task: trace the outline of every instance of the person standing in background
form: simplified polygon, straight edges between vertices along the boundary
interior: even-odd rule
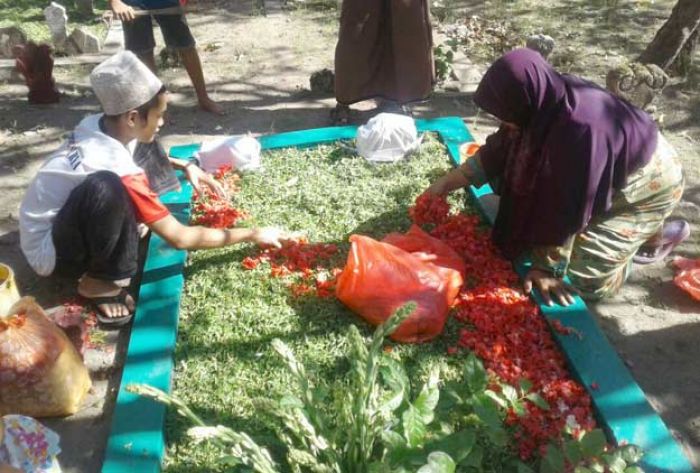
[[[431,92],[435,82],[432,35],[428,0],[344,0],[342,4],[339,36],[335,54],[335,92],[337,103],[331,114],[334,124],[344,124],[348,123],[351,104],[373,98],[380,98],[387,101],[382,107],[390,111],[390,101],[397,107],[426,98]]]
[[[195,90],[200,109],[220,115],[224,113],[220,105],[210,98],[207,91],[200,58],[196,48],[196,44],[189,27],[179,0],[109,0],[109,4],[116,17],[123,22],[125,48],[133,52],[156,74],[157,70],[154,53],[155,42],[153,34],[152,18],[156,20],[161,30],[166,46],[177,51],[188,74]]]

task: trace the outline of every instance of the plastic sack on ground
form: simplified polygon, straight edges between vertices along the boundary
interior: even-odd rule
[[[391,233],[384,237],[381,242],[390,244],[410,253],[425,263],[429,263],[450,282],[447,297],[453,301],[457,297],[465,276],[466,266],[461,257],[445,243],[431,236],[416,225],[412,225],[406,234],[396,233]],[[460,275],[458,280],[455,275],[455,270]]]
[[[677,270],[679,270],[674,278],[675,285],[686,292],[697,301],[700,301],[700,259],[691,259],[678,256],[673,259],[673,264]]]
[[[256,139],[249,135],[238,135],[215,140],[203,143],[196,156],[199,161],[202,168],[206,171],[212,173],[222,167],[231,165],[235,170],[242,171],[252,171],[261,168],[261,145]]]
[[[417,309],[390,337],[395,341],[415,343],[428,341],[442,332],[450,308],[464,279],[458,270],[437,265],[428,261],[446,261],[450,259],[445,251],[431,255],[429,246],[418,248],[416,236],[399,243],[420,251],[409,252],[397,246],[360,235],[351,235],[351,246],[346,265],[337,281],[336,295],[340,301],[373,325],[381,324],[396,310],[409,301],[416,301]],[[457,261],[450,261],[454,266],[458,266]],[[398,237],[394,236],[389,239],[397,241]]]
[[[76,350],[66,336],[54,323],[49,320],[39,305],[30,297],[21,298],[11,309],[8,316],[0,318],[0,403],[0,415],[11,414],[19,414],[34,417],[62,416],[76,413],[91,385],[88,372]]]
[[[356,146],[358,154],[371,162],[396,162],[418,147],[421,141],[418,135],[414,121],[411,117],[399,114],[385,113],[380,113],[358,128],[356,139]]]

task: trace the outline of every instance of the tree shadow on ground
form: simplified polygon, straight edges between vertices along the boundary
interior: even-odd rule
[[[681,432],[683,439],[682,443],[686,453],[696,466],[700,461],[697,454],[700,450],[700,436],[698,432],[698,424],[700,417],[700,380],[697,376],[697,365],[688,361],[697,354],[697,341],[700,337],[700,322],[678,324],[670,327],[638,332],[631,335],[624,327],[624,316],[601,316],[599,312],[599,304],[589,304],[589,308],[596,314],[599,322],[620,356],[625,362],[652,405],[668,426],[673,426],[672,432]],[[638,312],[638,307],[629,306],[629,316]],[[695,315],[700,312],[695,303]]]

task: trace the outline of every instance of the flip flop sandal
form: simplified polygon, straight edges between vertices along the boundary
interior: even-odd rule
[[[634,263],[642,265],[650,264],[661,260],[670,254],[673,249],[689,237],[690,233],[690,227],[687,221],[683,220],[676,220],[667,223],[663,226],[661,242],[657,245],[653,246],[642,246],[637,252],[633,258]]]
[[[102,325],[112,327],[119,327],[125,325],[130,322],[133,317],[133,313],[130,313],[124,316],[114,317],[108,316],[100,307],[100,305],[107,304],[121,304],[128,307],[127,302],[128,293],[125,289],[121,289],[119,293],[113,296],[95,297],[83,297],[91,303],[95,307],[97,319]]]

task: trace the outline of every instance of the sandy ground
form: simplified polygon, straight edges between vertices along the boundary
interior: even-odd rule
[[[333,12],[309,10],[284,12],[268,1],[268,16],[261,15],[256,1],[200,1],[188,18],[200,48],[211,95],[225,106],[228,115],[220,118],[196,110],[191,88],[183,69],[164,69],[160,73],[173,93],[166,124],[162,131],[165,145],[199,142],[212,135],[249,132],[266,133],[326,126],[333,98],[309,93],[308,78],[313,71],[332,66],[337,23]],[[696,467],[700,466],[700,380],[694,363],[700,356],[700,306],[671,284],[672,271],[664,262],[647,267],[638,267],[621,293],[614,298],[591,306],[606,334],[625,360],[650,401],[682,443]],[[59,104],[48,106],[27,106],[24,96],[27,89],[13,82],[0,85],[0,260],[15,268],[22,293],[35,296],[46,307],[55,306],[73,293],[69,284],[36,278],[26,265],[18,247],[17,211],[24,189],[42,162],[43,156],[59,144],[62,136],[73,128],[84,115],[98,111],[97,102],[87,86],[86,76],[90,66],[56,70],[55,75],[64,96]],[[97,385],[85,410],[75,417],[50,423],[63,434],[63,464],[66,472],[96,472],[101,461],[119,369],[119,356],[127,333],[111,333],[104,348],[90,351],[87,358]],[[697,88],[682,83],[669,86],[657,105],[664,118],[666,136],[679,151],[684,164],[687,184],[685,195],[675,214],[691,221],[694,235],[675,252],[688,257],[700,257],[700,169],[696,164],[700,148],[700,94]],[[478,114],[471,102],[471,92],[485,67],[478,58],[460,59],[462,83],[451,83],[452,91],[438,90],[430,100],[413,108],[417,117],[455,115],[462,116],[478,139],[484,139],[496,123]],[[631,55],[644,41],[648,41],[670,10],[669,2],[656,2],[657,10],[638,31],[640,43],[609,44],[602,54],[600,44],[588,37],[556,37],[559,49],[580,48],[578,68],[572,70],[601,82],[603,68]],[[483,14],[483,2],[458,1],[455,11],[460,15]],[[357,115],[357,121],[364,121],[371,115],[367,110]]]

